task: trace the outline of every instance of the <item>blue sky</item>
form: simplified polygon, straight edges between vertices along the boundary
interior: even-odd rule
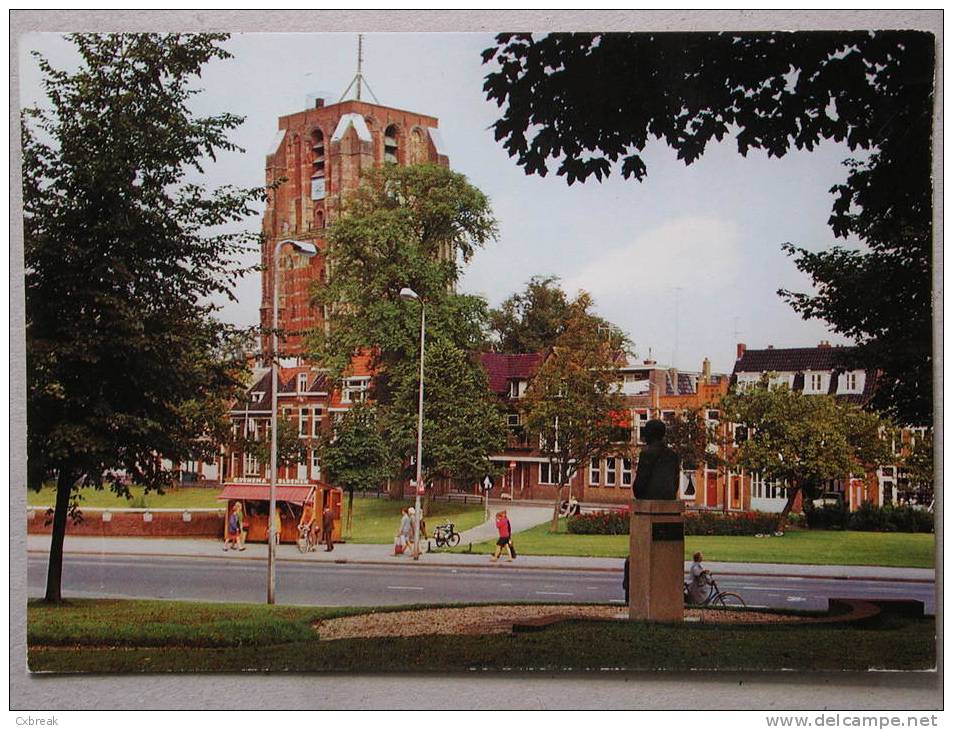
[[[780,250],[786,240],[816,251],[836,243],[826,223],[833,198],[828,189],[844,179],[845,147],[827,142],[811,153],[794,152],[779,160],[754,151],[742,159],[731,140],[710,146],[702,158],[687,168],[666,146],[653,144],[644,153],[650,175],[642,184],[617,177],[568,186],[561,177],[527,177],[495,141],[489,127],[497,117],[497,107],[484,99],[480,51],[492,44],[492,35],[467,33],[380,34],[365,34],[365,76],[381,104],[438,116],[452,165],[489,196],[500,225],[500,239],[477,253],[463,276],[460,290],[484,295],[494,307],[536,274],[560,276],[568,292],[585,289],[594,295],[599,313],[622,327],[633,340],[637,354],[688,370],[700,370],[703,357],[711,358],[714,371],[731,371],[737,340],[753,348],[811,346],[823,339],[842,344],[820,321],[805,322],[774,293],[780,287],[807,291],[811,284]],[[336,102],[356,71],[356,34],[235,34],[226,45],[235,58],[209,65],[199,84],[205,91],[195,99],[198,113],[234,112],[247,118],[232,137],[247,152],[225,155],[206,172],[208,184],[262,185],[265,152],[277,128],[277,116],[304,109],[305,95],[323,92]],[[68,44],[55,34],[24,35],[20,49],[22,103],[41,99],[38,68],[27,52],[37,48],[58,67],[76,62]],[[240,325],[257,324],[261,288],[257,275],[243,279],[236,292],[239,303],[225,303],[221,316]],[[248,221],[252,231],[261,226],[258,218]]]

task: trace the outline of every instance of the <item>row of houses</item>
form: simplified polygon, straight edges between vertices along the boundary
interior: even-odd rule
[[[765,375],[806,395],[827,394],[861,404],[872,394],[874,375],[864,370],[844,370],[839,366],[838,349],[823,341],[817,347],[750,350],[740,343],[732,373],[712,373],[707,358],[699,371],[682,371],[647,359],[620,367],[620,388],[625,400],[625,413],[621,415],[619,451],[579,467],[570,480],[568,490],[580,503],[621,504],[629,501],[642,440],[642,427],[650,418],[673,422],[678,414],[701,413],[707,422],[730,434],[734,424],[722,424],[717,404],[732,385],[742,390]],[[487,385],[506,408],[508,433],[505,450],[490,456],[498,474],[491,491],[491,497],[518,500],[551,500],[556,498],[556,476],[536,440],[522,426],[519,405],[543,360],[543,353],[513,354],[486,352],[478,357],[487,374]],[[356,359],[351,375],[339,382],[332,382],[324,371],[302,364],[279,369],[278,408],[280,416],[292,423],[304,445],[302,462],[279,470],[278,479],[286,483],[322,480],[320,457],[313,443],[324,429],[331,428],[336,415],[367,399],[373,378],[368,361]],[[695,509],[780,511],[788,498],[784,486],[761,479],[760,475],[702,465],[682,472],[679,497]],[[883,466],[874,473],[834,480],[824,490],[837,495],[853,510],[865,502],[881,505],[902,501],[905,492],[904,475],[900,466]],[[234,435],[253,439],[270,439],[271,371],[260,368],[253,371],[250,387],[230,411]],[[215,463],[183,465],[183,480],[210,484],[264,480],[268,469],[253,454],[224,445]],[[480,485],[448,480],[433,485],[438,492],[452,491],[479,492]],[[898,457],[903,444],[895,445]]]

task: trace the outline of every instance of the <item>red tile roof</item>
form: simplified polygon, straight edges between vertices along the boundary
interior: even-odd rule
[[[496,353],[480,353],[480,361],[487,373],[490,389],[497,394],[506,396],[509,392],[511,379],[529,379],[535,374],[544,358],[543,353],[514,354]]]

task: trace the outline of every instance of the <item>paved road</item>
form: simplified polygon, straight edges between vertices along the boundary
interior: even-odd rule
[[[278,562],[276,592],[280,603],[298,605],[392,605],[422,603],[533,601],[622,603],[621,571],[521,568],[518,563],[479,567],[414,564],[395,561],[393,565],[316,562]],[[66,554],[64,562],[63,591],[65,596],[178,599],[235,602],[261,602],[265,600],[266,562],[259,559],[234,560],[229,557],[181,557]],[[923,601],[927,612],[935,614],[935,589],[933,581],[902,581],[754,575],[720,575],[719,587],[740,593],[750,605],[805,609],[825,609],[828,597],[881,598],[909,598]],[[31,597],[43,595],[47,563],[46,555],[32,553],[28,563],[28,590]]]

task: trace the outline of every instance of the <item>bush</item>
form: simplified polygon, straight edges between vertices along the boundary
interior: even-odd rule
[[[757,512],[715,512],[700,511],[685,513],[685,535],[746,535],[769,534],[774,532],[778,517],[772,514]],[[568,518],[567,527],[569,532],[574,534],[618,535],[629,534],[629,508],[591,512]]]
[[[570,516],[567,522],[568,533],[577,534],[616,535],[629,534],[629,509],[627,506],[620,509],[592,512]]]
[[[771,534],[775,531],[779,515],[755,511],[739,512],[727,512],[698,511],[685,513],[685,535],[736,536],[767,534]]]
[[[849,515],[849,529],[860,531],[895,532],[918,532],[929,533],[934,531],[934,517],[933,513],[908,506],[900,506],[886,505],[881,507],[868,503],[864,503],[854,512]]]
[[[806,500],[804,512],[807,527],[814,529],[842,530],[847,528],[849,517],[849,513],[843,505],[826,505],[819,507],[813,507],[810,502]]]

